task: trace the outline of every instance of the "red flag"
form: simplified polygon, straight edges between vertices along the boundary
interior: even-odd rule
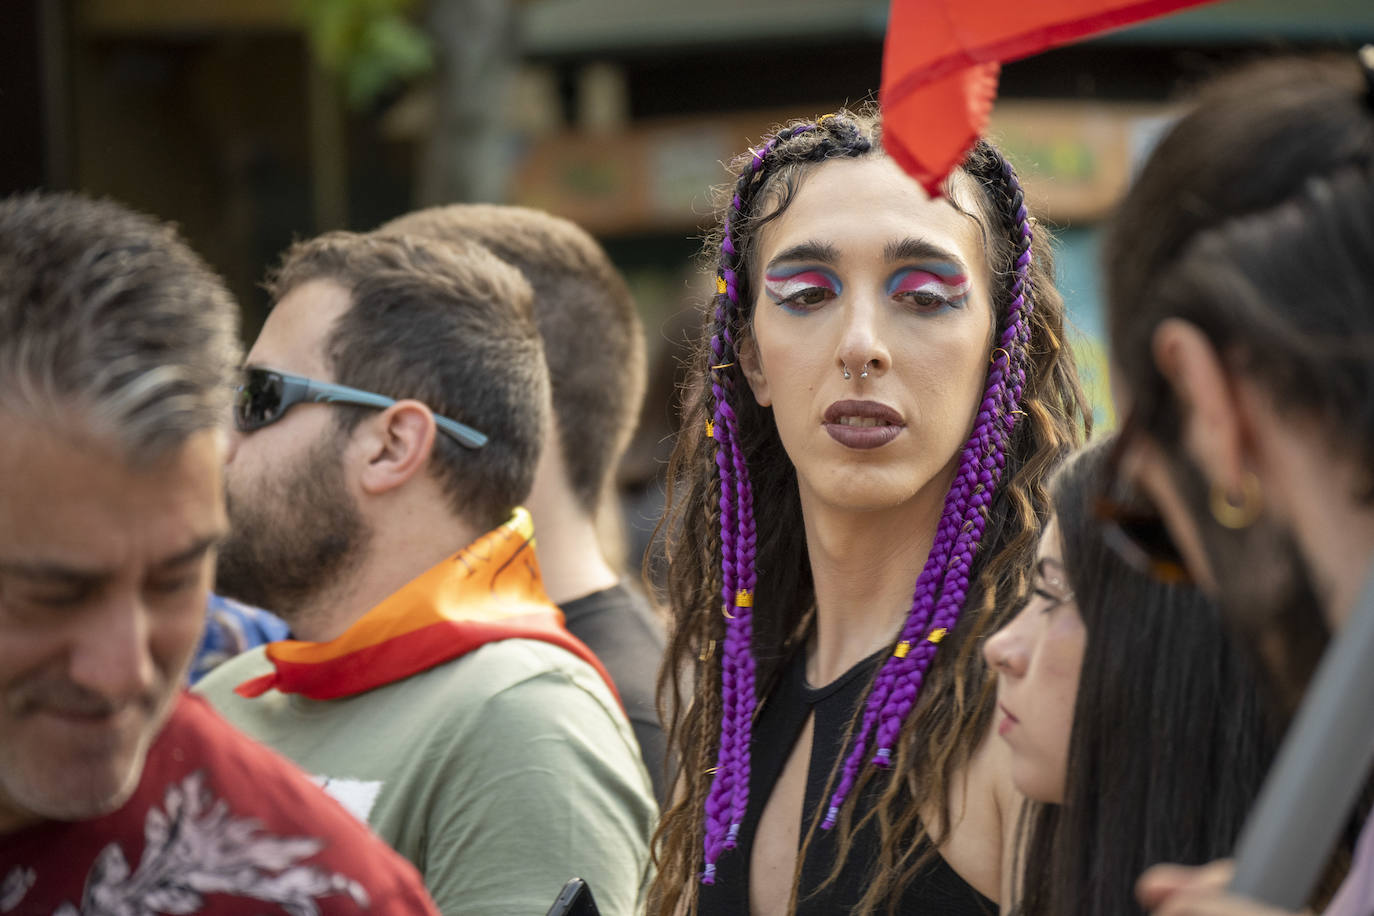
[[[984,131],[996,92],[999,62],[1017,59],[1090,35],[1213,0],[892,0],[884,57],[881,96],[884,121],[884,146],[897,162],[935,196],[941,183]]]

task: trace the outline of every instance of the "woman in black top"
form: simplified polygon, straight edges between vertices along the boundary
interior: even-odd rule
[[[1071,356],[1062,344],[1062,313],[1042,232],[1028,216],[1014,171],[991,146],[980,142],[934,198],[881,152],[875,113],[842,113],[785,128],[735,163],[738,179],[722,202],[715,295],[694,365],[695,386],[673,461],[669,549],[673,635],[659,690],[670,698],[670,740],[683,763],[657,838],[658,871],[651,908],[660,913],[867,912],[890,908],[936,914],[985,912],[998,894],[1004,843],[1017,806],[998,743],[988,740],[993,692],[978,651],[981,639],[1004,622],[1025,586],[1045,508],[1044,479],[1087,424]],[[692,673],[690,703],[676,687],[683,668]]]

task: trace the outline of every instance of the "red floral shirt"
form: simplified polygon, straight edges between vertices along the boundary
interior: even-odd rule
[[[118,811],[83,823],[48,821],[0,836],[0,916],[85,916],[89,914],[234,914],[351,916],[438,915],[414,869],[281,757],[236,732],[197,697],[183,696],[151,749],[137,791]]]

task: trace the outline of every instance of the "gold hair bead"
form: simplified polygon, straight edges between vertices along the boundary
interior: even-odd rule
[[[718,275],[716,279],[716,287],[718,295],[725,295],[728,289],[726,281],[723,276]]]
[[[714,424],[713,420],[707,419],[705,425],[705,430],[707,438],[714,438]]]
[[[705,647],[704,647],[699,655],[699,660],[704,662],[710,659],[713,654],[716,647],[716,641],[712,638]]]
[[[903,640],[897,644],[892,655],[897,658],[905,658],[909,653],[911,647],[908,641]]]
[[[753,592],[747,589],[741,589],[737,591],[735,598],[735,603],[737,607],[744,608],[753,606]]]
[[[927,637],[927,640],[933,644],[938,644],[945,636],[947,632],[947,628],[939,628],[930,632]]]

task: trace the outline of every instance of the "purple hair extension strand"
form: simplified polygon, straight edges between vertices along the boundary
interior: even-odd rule
[[[752,651],[752,597],[757,578],[754,566],[756,542],[752,494],[746,460],[738,439],[734,437],[735,480],[737,491],[737,507],[736,522],[739,527],[736,558],[737,574],[736,626],[741,644],[741,654],[736,691],[738,741],[744,749],[737,762],[736,787],[726,848],[734,847],[739,828],[746,813],[749,795],[750,759],[749,749],[752,732],[752,719],[757,700],[755,689],[755,662]],[[750,595],[749,602],[741,602],[737,596]]]

